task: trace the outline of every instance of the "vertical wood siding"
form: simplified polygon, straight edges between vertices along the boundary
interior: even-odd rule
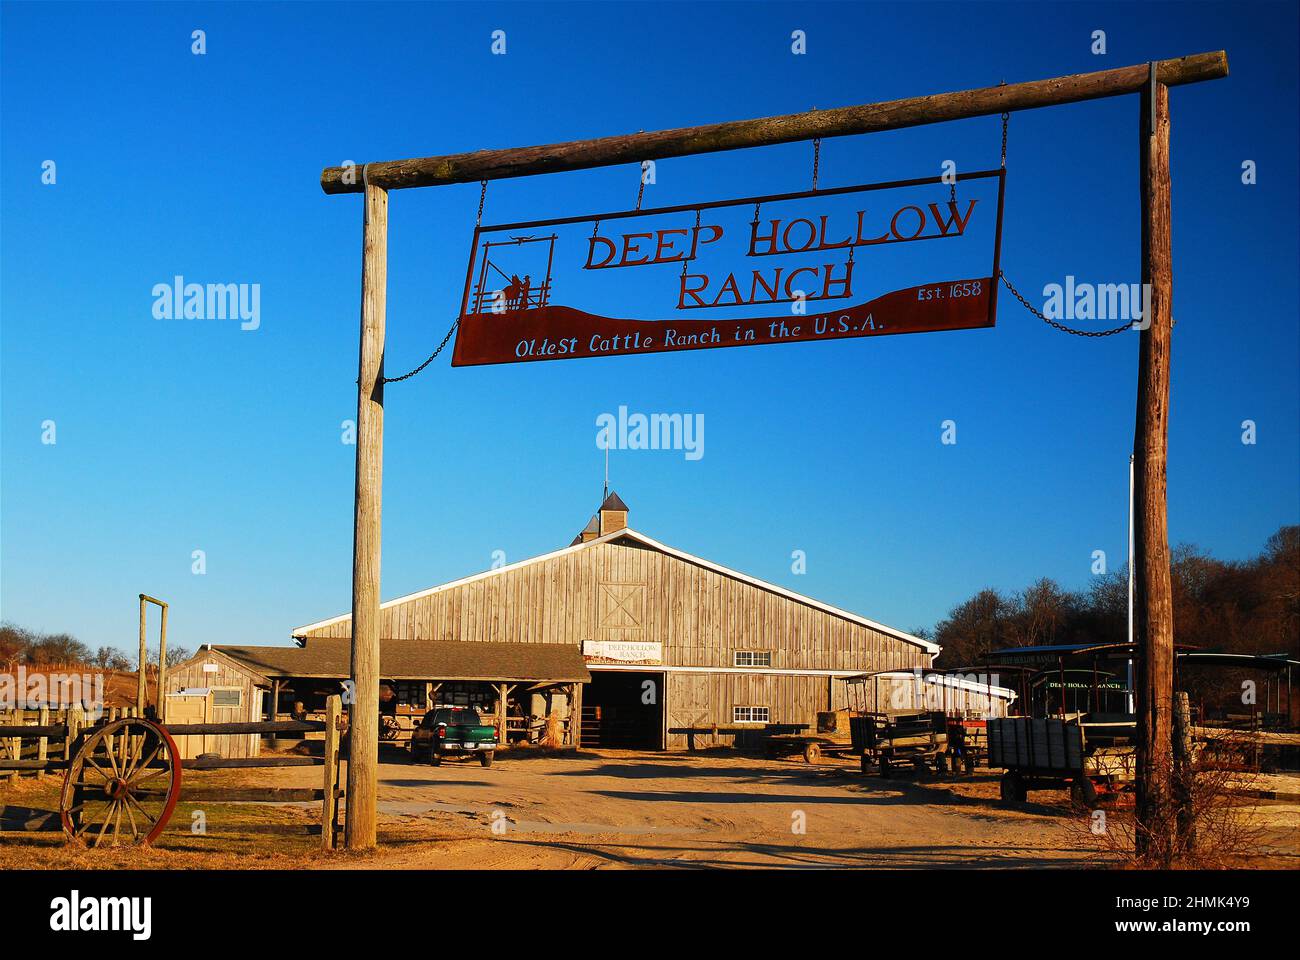
[[[924,648],[789,598],[638,544],[610,542],[598,544],[469,583],[389,605],[381,611],[381,636],[402,639],[531,642],[580,644],[585,640],[659,642],[665,666],[732,668],[736,650],[771,650],[773,670],[831,670],[849,673],[928,666],[931,658]],[[768,706],[772,723],[815,723],[815,712],[843,705],[843,683],[830,683],[826,676],[787,676],[753,673],[670,673],[667,692],[668,727],[731,724],[734,705]],[[306,636],[348,637],[351,633],[350,617],[304,632]]]

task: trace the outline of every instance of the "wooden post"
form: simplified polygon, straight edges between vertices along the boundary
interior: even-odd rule
[[[160,654],[157,684],[157,718],[160,723],[165,723],[166,705],[165,679],[166,675],[166,648],[168,608],[167,604],[160,604],[161,608],[160,643]]]
[[[339,782],[339,728],[341,716],[341,696],[332,695],[326,698],[325,722],[323,792],[322,821],[322,849],[327,850],[335,850],[335,837],[334,833],[338,807],[336,794]]]
[[[146,633],[146,599],[144,594],[139,595],[139,651],[137,697],[137,709],[143,714],[147,696],[146,685],[146,670],[147,656]]]
[[[79,705],[67,707],[66,714],[66,731],[64,746],[64,756],[65,764],[70,764],[75,752],[75,746],[84,722],[84,709]]]
[[[497,720],[498,732],[498,745],[504,748],[507,738],[507,732],[506,728],[508,687],[506,683],[497,684],[498,695],[498,716]]]
[[[1193,806],[1195,781],[1192,722],[1189,695],[1185,690],[1174,693],[1173,706],[1173,737],[1175,778],[1174,783],[1174,796],[1176,808],[1177,838],[1177,849],[1182,853],[1192,853],[1195,849],[1197,840]]]
[[[1153,81],[1153,89],[1140,95],[1140,180],[1143,290],[1149,290],[1149,305],[1140,335],[1137,405],[1135,431],[1135,630],[1140,653],[1140,682],[1137,689],[1138,741],[1136,853],[1166,859],[1173,848],[1173,823],[1171,815],[1173,650],[1172,593],[1166,505],[1166,477],[1172,319],[1171,192],[1169,158],[1170,126],[1167,86]]]
[[[19,760],[23,759],[23,738],[20,736],[11,739],[11,746],[12,756],[14,760]],[[13,723],[16,725],[26,725],[26,708],[19,708],[14,713]],[[22,775],[20,771],[15,771],[13,778],[15,781],[21,779]]]
[[[350,752],[347,773],[346,845],[350,849],[364,849],[376,846],[379,684],[381,514],[387,225],[388,195],[385,189],[366,184],[364,198],[363,265],[356,449],[351,667],[352,696],[349,721]]]
[[[17,710],[0,712],[0,725],[7,725],[19,723]],[[18,780],[18,770],[12,771],[0,771],[0,780]],[[6,759],[9,748],[9,740],[0,741],[0,759]],[[11,759],[20,759],[20,755],[16,754]]]
[[[48,763],[48,736],[42,736],[38,739],[37,750],[37,759],[43,764]],[[44,727],[50,725],[50,708],[46,705],[39,708],[38,717],[38,725]],[[42,779],[47,775],[43,766],[38,773],[37,779]]]
[[[574,682],[571,686],[571,693],[569,697],[571,744],[576,749],[581,749],[582,731],[582,682]]]

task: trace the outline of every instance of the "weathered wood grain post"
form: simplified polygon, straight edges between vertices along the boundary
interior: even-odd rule
[[[166,660],[166,653],[168,605],[161,601],[155,601],[161,607],[160,636],[160,651],[157,686],[157,717],[159,722],[165,723],[166,717],[166,691],[165,686],[167,665]]]
[[[364,192],[363,269],[356,442],[355,509],[351,659],[351,702],[349,712],[349,757],[347,780],[346,844],[349,849],[364,849],[376,845],[379,685],[380,589],[384,365],[388,191],[366,182]]]
[[[325,194],[364,193],[366,214],[357,441],[357,477],[353,591],[351,745],[348,779],[347,846],[373,846],[377,773],[380,507],[387,190],[505,179],[883,131],[1147,92],[1154,72],[1157,82],[1155,114],[1156,136],[1143,135],[1143,278],[1152,281],[1152,326],[1141,334],[1139,399],[1135,453],[1139,474],[1137,522],[1139,634],[1153,655],[1142,684],[1160,695],[1150,699],[1152,730],[1146,741],[1171,756],[1169,701],[1171,691],[1172,638],[1165,501],[1165,447],[1169,384],[1170,272],[1167,87],[1218,79],[1228,76],[1227,54],[1220,50],[1143,64],[1040,80],[794,114],[553,144],[368,163],[358,184],[354,163],[325,168],[319,177]],[[1160,782],[1150,761],[1140,769]]]
[[[146,703],[147,691],[146,670],[147,662],[146,623],[146,598],[144,594],[139,594],[139,653],[137,687],[137,709],[143,712]]]
[[[139,597],[139,642],[140,646],[137,697],[137,714],[143,717],[147,700],[147,650],[146,621],[147,603],[157,604],[161,611],[160,642],[160,659],[158,668],[156,717],[160,722],[165,720],[165,700],[164,689],[166,669],[166,639],[168,604],[154,597],[141,593]]]
[[[37,779],[44,779],[46,775],[45,765],[48,761],[48,747],[49,737],[44,735],[39,738],[37,748],[37,759],[43,764],[37,775]],[[38,725],[42,727],[50,726],[50,710],[48,703],[39,708],[38,719]]]
[[[341,698],[337,694],[326,698],[325,723],[322,822],[322,850],[335,850],[335,829],[338,807],[339,731],[341,715]]]
[[[1136,634],[1140,652],[1140,679],[1136,700],[1138,716],[1137,853],[1166,858],[1173,852],[1172,769],[1172,710],[1174,653],[1172,592],[1166,504],[1167,454],[1172,316],[1171,191],[1170,175],[1168,87],[1159,81],[1153,64],[1148,88],[1140,97],[1140,173],[1142,282],[1150,297],[1140,336],[1137,403],[1134,444],[1136,499],[1134,512],[1136,555]]]

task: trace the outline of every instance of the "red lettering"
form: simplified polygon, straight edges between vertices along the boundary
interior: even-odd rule
[[[758,233],[758,220],[751,223],[751,237],[748,255],[753,256],[771,255],[778,252],[776,240],[779,229],[780,219],[774,219],[770,221],[772,230],[771,234],[760,237]],[[766,242],[768,249],[760,254],[756,248],[760,240]]]
[[[631,265],[640,265],[649,262],[648,254],[636,260],[629,259],[629,253],[640,253],[640,249],[632,244],[633,239],[652,239],[654,235],[650,233],[624,234],[622,256],[619,263],[620,266]]]
[[[919,236],[923,230],[925,225],[925,214],[921,209],[915,206],[910,205],[902,208],[896,212],[891,220],[890,230],[894,237],[900,240],[912,240]],[[915,232],[909,236],[903,236],[898,230],[898,220],[901,215],[908,210],[915,211],[919,219]]]
[[[843,279],[837,279],[833,278],[834,264],[826,264],[821,299],[840,298],[852,297],[851,282],[854,262],[850,260],[844,264],[845,269]],[[832,294],[831,289],[833,285],[838,285],[843,292]]]
[[[965,217],[959,217],[955,201],[949,201],[947,205],[952,216],[945,222],[940,212],[937,204],[933,203],[928,204],[932,216],[939,227],[941,236],[946,236],[955,221],[957,225],[957,234],[962,235],[978,200],[971,199],[968,204],[968,208]]]
[[[592,236],[589,240],[589,252],[587,262],[585,266],[586,269],[602,268],[608,266],[614,255],[616,250],[614,243],[610,240],[601,236]],[[597,242],[605,244],[608,253],[600,263],[593,263],[594,252]]]
[[[791,221],[786,228],[782,236],[785,249],[781,252],[803,252],[812,247],[816,239],[816,226],[809,220],[801,218]],[[809,235],[807,241],[800,247],[793,247],[790,238],[791,231],[797,224],[803,224],[807,226]]]
[[[680,277],[679,286],[679,298],[678,309],[686,309],[685,298],[689,295],[695,302],[693,306],[703,307],[707,306],[704,301],[698,294],[709,286],[709,276],[704,274],[695,275],[691,274],[684,274]],[[687,287],[687,280],[696,280],[701,281],[698,285]]]
[[[675,229],[673,230],[662,230],[658,231],[658,239],[654,262],[673,262],[683,259],[683,255],[680,251],[675,255],[671,257],[663,257],[665,251],[673,249],[673,242],[665,243],[665,237],[669,235],[675,235],[686,236],[688,231],[684,229]]]

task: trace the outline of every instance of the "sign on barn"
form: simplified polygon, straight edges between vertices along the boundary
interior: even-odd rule
[[[688,205],[476,227],[468,265],[453,360],[456,366],[619,355],[986,327],[994,325],[1005,171],[962,174],[953,185],[938,177]]]

